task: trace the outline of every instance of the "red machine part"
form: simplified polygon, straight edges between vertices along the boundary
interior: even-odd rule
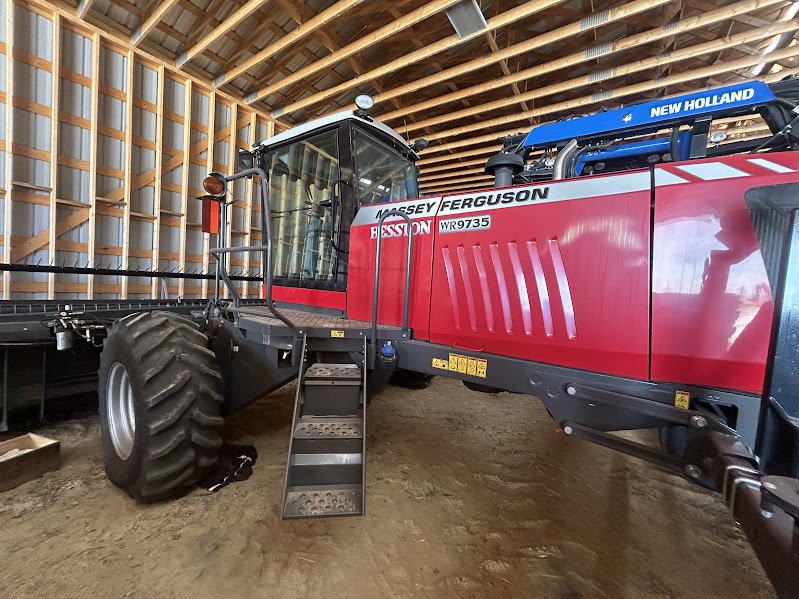
[[[645,190],[598,199],[550,200],[558,193],[555,184],[522,188],[532,194],[536,190],[547,193],[546,203],[517,202],[517,190],[493,190],[443,199],[437,222],[433,276],[433,304],[430,329],[431,341],[471,350],[512,356],[543,362],[639,378],[647,377],[649,302],[648,290],[649,220],[649,192]],[[465,198],[477,202],[486,201],[485,209],[471,212],[459,209]],[[484,217],[491,218],[486,229],[469,230]],[[488,206],[499,197],[500,203]]]
[[[440,197],[431,197],[414,200],[370,205],[360,208],[350,228],[350,246],[347,300],[347,313],[349,318],[371,322],[372,314],[377,227],[380,216],[388,210],[399,210],[406,213],[411,219],[414,233],[413,240],[411,274],[411,293],[409,305],[409,325],[414,331],[414,338],[427,341],[430,318],[431,279],[433,259],[434,217],[438,209]],[[407,251],[407,224],[401,217],[393,216],[386,219],[383,224],[378,306],[378,321],[385,324],[401,325],[404,305],[405,271]]]
[[[398,207],[412,216],[415,228],[410,321],[415,337],[471,351],[480,351],[629,377],[755,392],[761,392],[772,314],[771,292],[756,236],[742,196],[750,187],[799,181],[799,152],[762,157],[725,157],[656,168],[656,210],[652,224],[650,173],[638,171],[365,207],[360,210],[351,230],[350,274],[347,301],[348,317],[370,320],[376,226],[379,211]],[[406,242],[401,219],[386,222],[378,321],[394,325],[401,321]],[[650,319],[650,265],[653,273]]]
[[[744,199],[745,192],[752,187],[799,181],[799,153],[784,153],[755,158],[742,156],[700,161],[661,167],[686,180],[687,186],[658,187],[656,197],[653,254],[651,379],[717,388],[726,388],[757,393],[762,392],[773,311],[771,290],[757,239]]]

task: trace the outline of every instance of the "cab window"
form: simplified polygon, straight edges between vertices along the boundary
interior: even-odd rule
[[[339,179],[338,132],[333,130],[279,148],[266,156],[269,178],[273,233],[274,277],[302,280],[333,281],[335,272],[335,255],[331,244],[332,222],[330,204],[333,191],[333,182]]]
[[[358,205],[411,199],[418,197],[414,165],[394,150],[354,127],[355,161],[357,183]]]

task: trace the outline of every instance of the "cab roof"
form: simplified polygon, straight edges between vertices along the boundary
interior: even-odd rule
[[[352,121],[367,129],[371,129],[388,137],[402,145],[415,160],[419,158],[418,154],[410,147],[402,136],[390,127],[379,121],[353,110],[347,110],[307,122],[255,144],[256,149],[265,150],[280,145],[328,126],[348,121]]]

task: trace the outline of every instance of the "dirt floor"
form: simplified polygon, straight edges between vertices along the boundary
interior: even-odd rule
[[[493,396],[469,391],[456,381],[438,378],[423,392],[390,387],[375,398],[368,412],[367,517],[281,522],[279,512],[294,389],[288,386],[231,418],[222,431],[227,442],[254,444],[260,455],[252,478],[211,494],[199,488],[179,499],[142,507],[108,482],[103,473],[98,418],[89,413],[36,430],[62,442],[62,469],[0,495],[0,592],[4,598],[29,597],[209,597],[415,597],[636,598],[771,598],[775,596],[752,550],[715,495],[632,458],[558,433],[542,405],[532,398],[504,393]]]

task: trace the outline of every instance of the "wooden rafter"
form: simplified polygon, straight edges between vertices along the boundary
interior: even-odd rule
[[[151,15],[136,29],[131,37],[130,43],[134,46],[140,45],[151,31],[158,26],[161,21],[172,9],[176,7],[178,0],[163,0],[152,13],[147,12],[143,13]]]
[[[738,12],[755,10],[765,3],[761,0],[748,0],[707,13],[682,20],[667,30],[659,27],[592,48],[584,47],[570,55],[554,59],[550,57],[535,66],[519,71],[501,79],[486,81],[457,93],[447,94],[380,115],[381,119],[386,121],[418,111],[423,111],[461,98],[483,93],[506,86],[512,82],[527,80],[566,68],[582,64],[595,57],[628,50],[679,33],[689,31],[728,19]],[[430,86],[445,78],[455,77],[478,69],[496,60],[531,50],[582,31],[580,22],[564,26],[541,36],[528,40],[487,57],[482,57],[455,67],[435,78],[431,77],[416,82],[418,86]],[[617,17],[653,7],[651,2],[639,0],[610,11],[607,18],[610,23]],[[390,91],[391,96],[405,94],[412,91],[411,85],[405,85]],[[766,3],[775,4],[782,0],[765,0]],[[378,95],[376,102],[384,99]]]
[[[305,67],[273,84],[258,90],[248,96],[247,101],[251,103],[261,99],[293,83],[320,71],[341,61],[347,57],[363,51],[377,43],[391,37],[394,33],[406,29],[455,4],[461,0],[433,0],[399,19],[365,36],[332,54]],[[325,98],[339,91],[338,87],[323,91]],[[563,1],[561,0],[537,0],[548,2]],[[352,83],[357,86],[357,81]]]
[[[570,91],[582,87],[588,87],[612,78],[647,70],[713,53],[755,40],[767,38],[777,34],[793,31],[799,28],[798,24],[787,21],[755,29],[729,37],[691,46],[687,46],[668,54],[664,54],[622,65],[603,71],[601,79],[593,73],[548,86],[539,87],[517,97],[523,100],[531,100],[548,96],[560,92]],[[410,129],[426,127],[475,115],[485,111],[503,108],[508,103],[502,99],[493,102],[485,103],[476,108],[456,111],[431,119],[419,121],[409,126]],[[430,138],[444,137],[443,132]],[[545,105],[540,111],[549,110]],[[526,111],[529,115],[534,111]]]
[[[464,43],[465,39],[460,38],[457,34],[453,34],[401,58],[382,65],[374,69],[369,73],[348,83],[354,86],[369,81],[405,67],[409,64],[417,61],[451,49]],[[487,21],[489,31],[502,27],[541,11],[563,0],[533,0],[492,18]],[[297,101],[287,106],[273,110],[274,115],[278,116],[295,111],[318,102],[345,89],[340,86],[336,86],[311,96]],[[275,88],[279,89],[278,84],[262,89],[248,97],[248,103],[266,96]],[[483,35],[480,32],[473,34],[472,38]],[[670,0],[650,0],[654,2],[665,2]],[[370,41],[367,45],[375,42]]]
[[[288,34],[280,38],[262,50],[228,72],[224,73],[215,81],[215,85],[218,87],[231,80],[264,61],[271,56],[285,49],[302,38],[312,33],[319,28],[329,23],[350,8],[364,0],[339,0],[334,5],[323,11]]]
[[[178,58],[177,66],[181,67],[195,57],[203,52],[220,39],[225,36],[245,20],[253,15],[273,0],[250,0],[226,19],[220,24],[212,29],[211,32],[189,48]],[[204,28],[207,24],[207,22],[200,25]],[[210,17],[214,13],[209,13]]]

